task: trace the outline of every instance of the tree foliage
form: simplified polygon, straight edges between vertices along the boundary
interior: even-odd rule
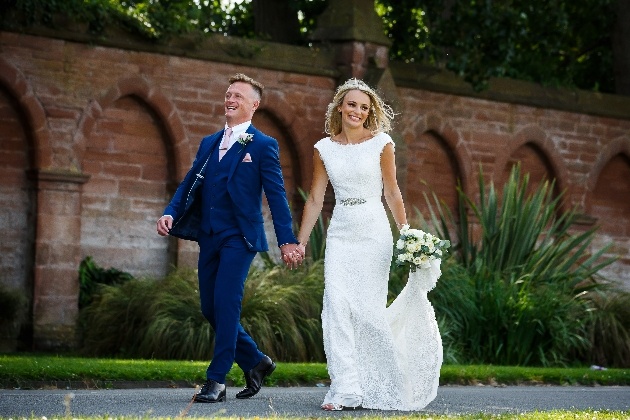
[[[97,35],[102,34],[109,25],[123,27],[133,31],[144,37],[158,41],[195,31],[219,33],[236,36],[252,36],[253,18],[247,4],[236,4],[232,7],[225,7],[220,0],[205,0],[201,1],[189,0],[63,0],[16,0],[5,6],[3,11],[6,18],[1,21],[4,28],[12,28],[39,24],[54,27],[68,25],[68,21],[86,23],[89,32]]]
[[[462,76],[476,88],[485,88],[490,77],[506,77],[559,86],[574,87],[610,92],[614,91],[612,60],[611,32],[615,22],[615,0],[584,0],[577,2],[562,0],[511,0],[505,1],[475,0],[377,0],[377,11],[383,16],[388,34],[393,42],[391,57],[407,61],[428,62],[445,67]]]
[[[393,60],[427,63],[451,70],[479,89],[485,88],[491,77],[505,77],[531,81],[553,86],[574,87],[605,92],[614,92],[612,31],[615,26],[617,0],[505,0],[375,0],[376,11],[383,19],[385,32],[392,41],[391,56]],[[214,33],[243,37],[254,37],[303,45],[308,44],[317,18],[331,0],[250,0],[227,4],[218,0],[14,0],[3,4],[3,27],[36,23],[53,26],[59,23],[55,16],[66,16],[88,24],[90,33],[102,33],[107,25],[121,25],[142,35],[159,41],[191,32]],[[296,17],[300,33],[294,37],[296,21],[287,19],[291,14]],[[271,13],[276,9],[283,13]]]

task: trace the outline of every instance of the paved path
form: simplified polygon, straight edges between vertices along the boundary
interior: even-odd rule
[[[119,415],[150,417],[175,417],[183,413],[190,417],[228,416],[245,418],[259,416],[318,417],[326,414],[330,417],[360,416],[371,415],[392,416],[408,414],[403,412],[376,412],[368,410],[344,412],[325,413],[318,408],[328,388],[310,387],[276,388],[266,387],[250,400],[236,400],[235,395],[240,389],[232,387],[228,389],[228,402],[219,404],[188,404],[195,390],[188,388],[115,389],[111,390],[0,390],[0,417],[64,416],[69,413],[73,416],[90,415]],[[422,412],[435,414],[518,413],[538,410],[545,411],[560,409],[603,409],[627,411],[630,420],[630,387],[517,386],[501,387],[479,386],[444,386],[439,388],[438,397]]]

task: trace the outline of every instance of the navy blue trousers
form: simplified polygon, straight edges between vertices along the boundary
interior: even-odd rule
[[[256,252],[249,250],[242,235],[233,230],[209,234],[201,231],[198,240],[200,248],[198,267],[199,289],[202,315],[209,321],[215,332],[215,344],[213,358],[207,370],[207,378],[223,384],[228,373],[235,361],[244,372],[249,371],[261,361],[264,355],[258,349],[256,344],[240,324],[240,318],[244,286],[248,271]]]

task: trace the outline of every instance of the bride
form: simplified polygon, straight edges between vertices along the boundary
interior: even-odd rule
[[[399,229],[407,223],[403,199],[397,183],[393,141],[387,133],[394,115],[393,110],[367,85],[359,79],[350,79],[338,88],[327,110],[325,128],[329,136],[315,143],[313,178],[309,197],[305,205],[299,234],[300,254],[304,254],[307,240],[321,211],[328,182],[332,184],[336,201],[327,234],[325,257],[325,285],[322,315],[324,345],[331,385],[321,407],[326,411],[360,408],[391,410],[421,410],[436,397],[442,358],[442,344],[433,309],[425,294],[440,274],[438,259],[430,268],[416,270],[401,293],[391,305],[387,307],[388,279],[393,250],[393,239],[389,222],[382,199],[383,195]]]

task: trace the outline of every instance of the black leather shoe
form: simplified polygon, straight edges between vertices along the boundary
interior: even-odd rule
[[[267,356],[264,356],[260,363],[248,372],[245,372],[245,376],[246,386],[243,390],[236,394],[236,398],[241,399],[249,398],[257,394],[261,388],[265,377],[269,376],[275,370],[276,366],[274,362]]]
[[[203,385],[200,391],[196,395],[195,393],[194,402],[207,403],[226,402],[226,388],[224,384],[221,384],[213,380],[207,380]]]

